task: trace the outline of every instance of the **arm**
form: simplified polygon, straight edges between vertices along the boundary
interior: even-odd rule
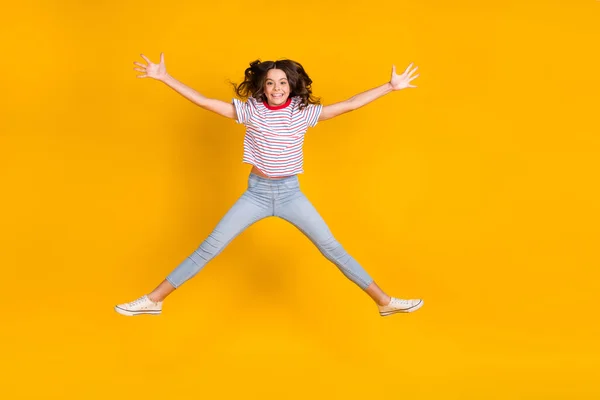
[[[206,97],[195,90],[178,81],[168,74],[162,81],[163,82],[174,90],[193,103],[205,109],[216,113],[225,117],[234,119],[236,116],[234,105],[223,101]]]
[[[133,63],[141,68],[134,68],[134,70],[145,73],[142,75],[138,75],[138,78],[143,78],[150,77],[162,82],[193,103],[205,109],[216,113],[225,117],[235,119],[236,115],[234,105],[220,100],[208,98],[200,93],[175,79],[167,73],[164,61],[164,54],[161,53],[159,64],[155,64],[142,54],[141,56],[149,64],[145,65],[137,62]]]
[[[399,75],[396,74],[395,66],[392,67],[392,75],[389,82],[356,95],[344,101],[336,103],[323,107],[318,121],[323,121],[357,109],[367,104],[392,91],[400,90],[406,88],[412,88],[417,87],[409,83],[420,75],[411,76],[418,68],[411,70],[412,64],[410,64],[403,74]]]

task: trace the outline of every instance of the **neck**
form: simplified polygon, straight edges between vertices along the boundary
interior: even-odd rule
[[[263,100],[263,103],[268,109],[275,110],[281,109],[287,107],[291,102],[291,96],[287,98],[287,99],[285,102],[279,105],[272,105],[268,103],[269,102]]]

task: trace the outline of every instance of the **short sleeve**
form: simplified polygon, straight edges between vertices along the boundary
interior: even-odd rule
[[[249,104],[249,101],[244,102],[236,98],[234,98],[232,102],[235,108],[236,116],[236,122],[238,123],[245,124],[249,121],[251,113],[251,104]]]
[[[308,127],[314,127],[317,123],[319,119],[322,109],[323,106],[320,104],[308,104],[303,110],[304,116],[307,123]]]

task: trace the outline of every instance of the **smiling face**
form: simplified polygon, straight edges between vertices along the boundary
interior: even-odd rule
[[[287,77],[284,71],[279,69],[271,69],[267,72],[267,76],[265,81],[264,92],[268,104],[272,106],[276,106],[284,104],[287,100],[290,93],[290,89]]]

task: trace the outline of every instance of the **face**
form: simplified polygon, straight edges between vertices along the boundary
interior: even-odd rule
[[[279,69],[270,69],[267,73],[264,89],[265,96],[269,105],[276,106],[283,104],[287,101],[290,93],[290,87],[285,72]]]

